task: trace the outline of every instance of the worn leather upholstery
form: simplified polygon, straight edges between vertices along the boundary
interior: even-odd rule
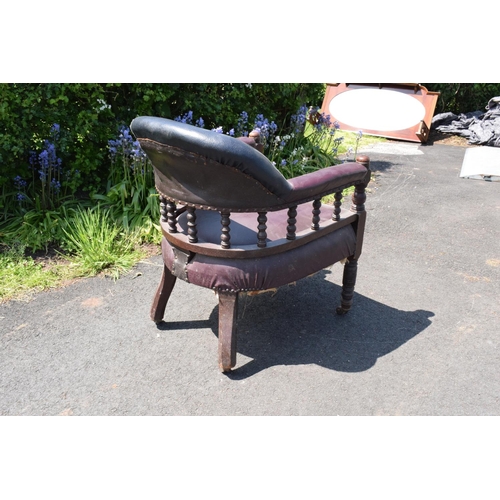
[[[331,167],[287,181],[264,155],[244,142],[225,135],[171,120],[155,117],[139,117],[132,121],[131,129],[155,167],[156,184],[159,191],[170,199],[204,208],[229,209],[233,211],[255,211],[260,208],[271,210],[287,206],[331,192],[333,188],[365,179],[367,172],[364,166],[354,163]]]
[[[356,235],[350,225],[318,239],[283,253],[258,258],[240,259],[214,257],[195,253],[179,274],[190,283],[217,291],[243,292],[269,290],[297,281],[352,255],[355,250]],[[165,264],[169,269],[173,269],[177,254],[175,249],[164,239],[162,243],[162,253]]]

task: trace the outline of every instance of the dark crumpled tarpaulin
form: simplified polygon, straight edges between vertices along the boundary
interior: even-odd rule
[[[435,115],[432,121],[432,127],[437,131],[459,135],[468,139],[468,143],[500,147],[500,96],[490,99],[486,108],[486,112],[484,113],[477,111],[470,113],[456,115],[452,113],[444,113]]]

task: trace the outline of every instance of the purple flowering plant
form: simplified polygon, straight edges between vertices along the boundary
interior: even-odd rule
[[[287,178],[328,166],[340,163],[338,158],[339,148],[343,141],[343,137],[338,137],[339,126],[337,122],[331,123],[330,116],[320,112],[319,108],[302,105],[290,118],[290,123],[279,130],[277,124],[273,121],[269,121],[263,114],[258,114],[252,122],[246,110],[241,112],[234,127],[225,132],[222,127],[213,128],[212,131],[238,137],[247,137],[251,131],[256,130],[260,132],[260,140],[264,146],[264,153],[283,174]],[[178,117],[174,120],[204,128],[204,121],[202,117],[195,121],[192,110]]]
[[[283,174],[287,179],[292,177],[340,163],[338,158],[339,148],[344,139],[338,136],[339,124],[331,122],[330,116],[319,112],[319,108],[303,105],[291,116],[289,130],[283,135],[276,134],[269,145],[267,156]]]
[[[152,165],[137,140],[135,140],[131,134],[129,127],[122,126],[119,130],[117,139],[108,140],[108,147],[111,164],[111,168],[108,183],[108,192],[113,186],[122,185],[122,190],[129,191],[133,191],[135,187],[141,186],[149,188],[154,186],[154,175]]]
[[[140,229],[143,233],[141,236],[144,241],[156,241],[155,236],[160,228],[155,223],[160,218],[158,199],[158,195],[155,188],[153,167],[137,140],[135,141],[128,126],[121,126],[116,138],[108,141],[108,149],[111,166],[106,189],[106,194],[95,194],[91,197],[101,205],[109,209],[112,217],[126,230]],[[191,120],[193,116],[185,116],[186,123]]]
[[[41,150],[37,151],[30,151],[29,162],[31,174],[31,178],[24,178],[18,175],[13,179],[16,192],[16,198],[22,208],[26,209],[33,205],[38,209],[44,210],[53,209],[59,207],[68,194],[71,183],[68,182],[71,178],[79,175],[77,169],[73,172],[69,170],[64,171],[61,158],[58,155],[58,146],[60,131],[60,125],[56,123],[52,125],[50,132],[50,138],[43,140]]]

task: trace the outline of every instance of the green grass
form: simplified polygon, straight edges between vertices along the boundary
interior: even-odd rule
[[[339,158],[344,158],[349,148],[356,149],[357,139],[357,133],[339,130],[339,135],[344,137],[344,140],[339,148]],[[358,145],[358,150],[365,146],[377,143],[386,142],[386,138],[367,135],[363,135]],[[334,194],[326,195],[322,200],[322,204],[333,204],[334,200]],[[352,186],[343,191],[343,197],[351,196],[354,191],[354,186]],[[354,154],[350,157],[350,161],[354,161]]]
[[[339,150],[340,154],[345,154],[350,146],[354,149],[356,148],[357,136],[356,132],[345,131],[339,130],[339,134],[344,137],[344,141],[343,141]],[[372,136],[364,134],[361,139],[358,146],[358,150],[364,146],[365,146],[377,143],[386,142],[386,138],[376,136]]]
[[[93,276],[103,271],[117,279],[121,273],[128,271],[145,254],[138,249],[139,237],[136,232],[127,232],[113,220],[108,210],[103,210],[98,206],[93,209],[83,210],[78,210],[70,225],[63,230],[67,237],[66,245],[74,254],[68,257],[76,267],[78,273],[82,276]]]
[[[66,262],[57,261],[48,266],[38,264],[30,257],[25,257],[24,252],[24,248],[18,246],[10,248],[0,248],[0,302],[15,298],[22,298],[35,291],[39,291],[58,286],[63,282],[76,276],[75,268]]]
[[[77,209],[69,222],[63,230],[65,234],[64,247],[68,249],[68,253],[46,264],[37,263],[31,256],[25,257],[25,246],[14,243],[9,246],[0,246],[0,302],[12,299],[21,299],[34,292],[59,286],[65,281],[79,277],[89,277],[101,273],[117,278],[128,271],[147,254],[139,244],[140,238],[139,231],[127,232],[111,218],[110,212],[96,207],[92,209]]]

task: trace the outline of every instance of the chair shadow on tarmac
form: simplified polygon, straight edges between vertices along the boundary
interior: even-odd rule
[[[280,365],[297,365],[316,364],[325,368],[342,372],[362,372],[374,366],[377,359],[393,351],[426,329],[431,323],[432,312],[423,310],[405,311],[388,306],[355,292],[352,309],[347,315],[339,316],[334,312],[340,301],[341,287],[325,278],[332,272],[324,269],[316,275],[300,280],[294,285],[281,287],[277,291],[253,296],[242,295],[238,309],[238,336],[237,351],[240,356],[239,362],[234,369],[226,374],[231,379],[244,379],[273,366]],[[216,305],[207,320],[166,322],[157,325],[160,330],[179,330],[209,328],[217,335],[218,327],[218,305]],[[216,359],[216,344],[211,355]]]

